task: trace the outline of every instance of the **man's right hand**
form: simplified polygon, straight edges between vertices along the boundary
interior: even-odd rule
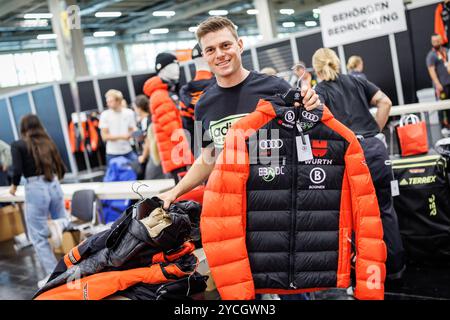
[[[167,210],[168,210],[169,207],[171,203],[172,203],[176,200],[177,196],[177,195],[174,191],[174,189],[170,189],[172,190],[167,191],[156,196],[157,197],[164,201],[163,208]]]
[[[443,86],[439,83],[437,85],[436,83],[436,87],[435,85],[437,94],[439,97],[440,95],[443,90]]]

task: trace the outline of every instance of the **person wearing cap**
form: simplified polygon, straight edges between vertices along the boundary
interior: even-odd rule
[[[196,44],[192,51],[192,59],[195,65],[196,71],[194,79],[182,87],[180,91],[180,104],[182,120],[184,129],[188,130],[190,137],[190,143],[192,152],[196,154],[194,134],[194,114],[195,107],[199,99],[210,85],[216,82],[215,78],[211,72],[207,62],[203,59],[200,46]]]
[[[183,130],[180,112],[176,104],[177,95],[176,90],[180,75],[180,68],[176,56],[168,52],[164,52],[157,55],[155,63],[155,70],[157,74],[149,79],[144,83],[143,92],[150,97],[150,110],[152,117],[152,125],[157,147],[160,157],[162,169],[164,174],[170,174],[177,182],[183,174],[187,170],[187,166],[193,163],[193,156],[190,147]]]

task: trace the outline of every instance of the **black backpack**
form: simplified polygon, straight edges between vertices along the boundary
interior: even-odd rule
[[[446,264],[450,262],[450,189],[447,171],[447,162],[445,158],[439,155],[428,155],[396,160],[392,161],[394,174],[399,183],[400,195],[394,198],[394,204],[398,217],[400,230],[408,261],[414,263],[426,265]]]

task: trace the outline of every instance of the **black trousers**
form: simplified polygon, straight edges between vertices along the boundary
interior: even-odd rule
[[[438,110],[439,122],[440,122],[441,128],[450,128],[450,110],[440,110],[439,112]],[[450,85],[445,85],[447,86],[443,86],[443,93],[445,93],[445,98],[443,97],[439,97],[440,100],[446,100],[450,99]]]
[[[397,279],[401,277],[405,265],[404,250],[399,229],[398,220],[393,204],[393,200],[391,192],[391,182],[393,179],[392,169],[389,160],[389,156],[386,147],[382,141],[377,138],[373,137],[371,138],[366,138],[360,141],[373,182],[378,200],[383,228],[384,234],[384,239],[388,252],[386,264],[387,277],[390,279]]]

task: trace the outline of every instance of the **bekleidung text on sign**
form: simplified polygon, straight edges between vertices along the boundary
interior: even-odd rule
[[[407,30],[404,5],[402,0],[367,0],[363,1],[357,0],[349,0],[321,7],[321,23],[323,42],[325,47],[333,47],[363,40],[374,38]]]

